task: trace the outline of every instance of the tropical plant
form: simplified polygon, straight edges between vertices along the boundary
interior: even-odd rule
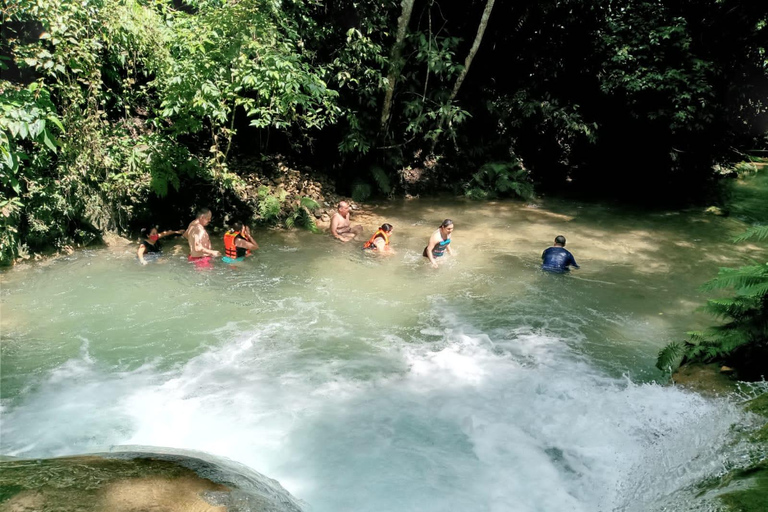
[[[19,255],[23,244],[22,237],[26,233],[20,225],[28,210],[28,203],[35,203],[31,196],[40,188],[39,183],[43,179],[47,168],[56,157],[58,146],[56,133],[63,133],[63,126],[58,118],[48,90],[40,82],[35,82],[26,87],[15,87],[7,83],[0,86],[0,159],[0,251],[0,264],[8,264]]]
[[[281,188],[277,193],[273,193],[270,187],[266,186],[260,186],[257,192],[258,203],[257,208],[258,214],[263,222],[275,224],[279,219],[282,211],[283,203],[287,196],[287,192]]]
[[[476,172],[465,186],[465,195],[472,199],[484,199],[498,197],[507,197],[514,196],[529,200],[533,195],[533,186],[530,180],[528,171],[524,168],[518,160],[502,162],[490,162],[485,164]]]
[[[743,379],[753,379],[768,375],[768,263],[737,268],[721,268],[717,277],[704,285],[704,290],[733,289],[737,294],[731,298],[710,299],[702,309],[715,317],[727,320],[724,324],[711,327],[703,331],[690,332],[686,342],[673,342],[660,351],[656,366],[663,371],[673,371],[686,362],[724,361],[736,367]],[[734,240],[741,241],[752,239],[763,240],[768,239],[768,226],[758,226],[752,228]]]
[[[319,208],[319,204],[313,199],[306,197],[302,197],[297,204],[294,205],[294,209],[289,213],[285,220],[286,227],[291,228],[296,226],[301,227],[315,233],[319,233],[320,231],[316,224],[312,211]]]

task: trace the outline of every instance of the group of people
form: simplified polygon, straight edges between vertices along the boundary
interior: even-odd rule
[[[202,208],[186,230],[159,232],[154,226],[142,230],[143,238],[137,251],[138,260],[143,264],[148,263],[144,255],[161,252],[160,239],[170,235],[182,235],[188,240],[190,253],[187,259],[199,268],[212,267],[213,258],[221,256],[220,252],[213,249],[206,228],[212,219],[212,212],[207,208]],[[259,247],[251,235],[249,227],[242,222],[236,220],[224,236],[224,255],[221,259],[226,263],[234,263],[243,260]],[[423,252],[423,256],[428,259],[433,268],[437,268],[441,259],[447,254],[452,256],[451,237],[455,226],[451,219],[445,219],[431,236]],[[571,253],[565,249],[566,239],[561,235],[555,238],[554,245],[545,250],[542,255],[542,270],[558,273],[568,272],[571,266],[580,268]],[[364,231],[362,225],[350,225],[350,204],[342,200],[330,221],[330,232],[333,237],[345,243],[353,240]],[[393,253],[391,246],[391,239],[394,229],[390,223],[383,223],[363,246],[363,250],[381,253]]]

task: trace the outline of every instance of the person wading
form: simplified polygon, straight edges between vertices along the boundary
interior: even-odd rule
[[[438,268],[438,260],[446,254],[454,255],[450,246],[451,241],[451,237],[454,227],[453,221],[449,219],[445,219],[435,232],[430,237],[427,247],[424,248],[423,256],[429,259],[433,268]]]
[[[220,256],[220,252],[212,249],[210,239],[206,227],[212,219],[212,212],[207,208],[203,208],[198,211],[196,219],[191,222],[183,236],[189,241],[190,254],[187,261],[193,262],[200,268],[211,266],[211,258]]]

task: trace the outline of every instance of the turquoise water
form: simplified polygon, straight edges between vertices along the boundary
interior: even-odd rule
[[[135,262],[135,246],[82,251],[50,262],[23,265],[2,274],[2,430],[0,455],[43,457],[104,451],[115,445],[141,445],[196,450],[232,459],[276,480],[314,511],[463,510],[473,511],[634,510],[702,510],[708,503],[690,502],[691,484],[719,472],[740,454],[737,448],[720,449],[733,435],[733,426],[752,422],[725,399],[710,399],[660,384],[666,380],[653,366],[659,348],[712,320],[694,311],[707,298],[697,288],[722,266],[740,265],[766,253],[754,245],[729,243],[745,226],[738,220],[707,216],[699,212],[636,212],[604,206],[547,201],[536,205],[422,200],[377,206],[358,216],[368,237],[382,221],[395,225],[394,255],[383,259],[363,254],[358,247],[306,232],[255,231],[261,249],[244,263],[201,271],[188,264],[182,240],[170,241],[162,258],[144,267]],[[420,255],[431,232],[446,216],[455,220],[454,257],[435,271]],[[556,277],[538,271],[539,256],[557,234],[564,234],[582,270]]]

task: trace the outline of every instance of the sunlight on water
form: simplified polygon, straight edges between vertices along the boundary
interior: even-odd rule
[[[663,510],[673,502],[683,511],[692,493],[685,489],[703,478],[720,473],[732,454],[722,450],[735,424],[750,423],[734,405],[658,384],[663,376],[652,366],[658,349],[702,320],[691,312],[703,299],[697,288],[722,261],[739,262],[748,257],[720,233],[739,229],[732,221],[696,216],[648,216],[642,220],[601,207],[531,208],[509,203],[487,206],[433,202],[381,208],[365,220],[367,231],[385,219],[396,225],[395,256],[384,260],[363,256],[358,249],[306,233],[256,233],[262,251],[234,269],[221,264],[209,272],[194,271],[185,261],[181,244],[147,268],[136,265],[132,248],[81,252],[64,259],[8,272],[2,276],[2,455],[37,457],[104,451],[114,445],[142,445],[197,450],[232,459],[274,479],[315,511],[444,511]],[[448,215],[455,219],[457,257],[435,272],[419,256],[431,230]],[[571,276],[542,275],[537,269],[540,251],[558,234],[565,233],[582,270]],[[690,248],[677,243],[692,236],[708,240],[708,261],[691,261]]]

